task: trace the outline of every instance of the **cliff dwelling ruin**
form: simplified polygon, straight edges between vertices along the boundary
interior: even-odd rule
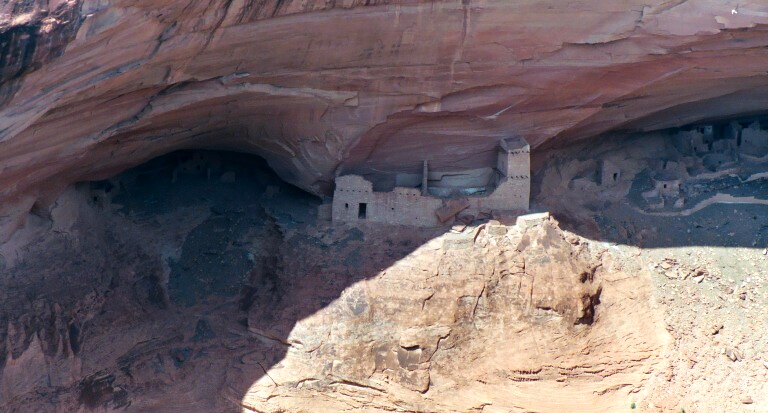
[[[568,188],[583,194],[592,194],[606,200],[627,197],[629,206],[646,213],[677,214],[689,213],[692,209],[715,202],[727,202],[723,192],[717,190],[739,185],[749,187],[759,183],[768,163],[768,130],[765,119],[748,118],[712,124],[692,125],[653,132],[643,135],[644,147],[642,151],[636,149],[633,156],[644,158],[642,162],[622,156],[612,155],[608,152],[599,157],[579,162],[572,161],[573,170],[565,173],[574,175],[569,179]],[[634,144],[624,138],[617,138],[627,145]]]
[[[155,0],[1,0],[0,5],[0,413],[415,413],[767,413],[768,401],[768,0]]]
[[[473,182],[481,186],[466,186],[469,180],[459,180],[441,179],[448,174],[430,172],[428,162],[424,161],[419,187],[395,187],[391,192],[375,192],[371,182],[359,175],[347,175],[336,178],[336,187],[333,198],[332,209],[332,220],[340,222],[366,221],[399,225],[425,227],[434,227],[446,222],[460,212],[475,216],[485,213],[489,216],[492,211],[525,211],[529,210],[530,186],[530,145],[521,137],[502,139],[499,144],[496,167],[486,177],[487,181]],[[399,183],[405,180],[398,176]]]

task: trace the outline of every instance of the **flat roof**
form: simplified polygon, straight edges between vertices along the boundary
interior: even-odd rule
[[[505,138],[501,140],[500,144],[502,149],[506,151],[512,151],[524,149],[530,147],[527,141],[521,137],[511,137],[509,138]]]

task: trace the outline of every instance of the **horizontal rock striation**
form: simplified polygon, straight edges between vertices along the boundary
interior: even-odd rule
[[[0,6],[0,198],[2,222],[16,224],[33,205],[45,208],[62,188],[75,181],[103,178],[162,154],[182,148],[228,149],[259,154],[284,179],[315,194],[330,194],[334,175],[341,172],[376,173],[417,172],[425,158],[436,171],[483,167],[491,162],[498,137],[521,134],[535,147],[561,144],[618,129],[653,129],[765,110],[768,55],[768,6],[760,1],[689,1],[633,0],[564,2],[552,0],[375,1],[203,0],[182,1],[102,0],[39,1],[19,0]]]

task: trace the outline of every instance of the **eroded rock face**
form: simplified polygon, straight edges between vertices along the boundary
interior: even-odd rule
[[[764,411],[766,390],[763,329],[766,305],[764,273],[766,224],[761,205],[716,204],[689,216],[671,216],[630,208],[633,198],[613,196],[641,174],[636,167],[664,169],[664,145],[649,145],[662,138],[638,137],[624,142],[608,141],[586,153],[574,150],[566,159],[553,158],[541,179],[559,189],[567,210],[516,217],[510,213],[472,219],[462,215],[451,227],[419,229],[362,222],[353,227],[319,220],[319,200],[279,180],[257,157],[200,151],[173,153],[110,179],[69,188],[48,213],[40,207],[30,217],[31,223],[0,247],[0,410],[9,412],[196,411],[326,412],[353,411],[548,412],[615,412],[635,408],[659,413],[691,408],[737,410],[749,399],[753,411]],[[623,177],[614,183],[608,169],[608,185],[585,189],[568,184],[601,176],[593,164],[613,160]],[[760,192],[766,181],[748,179],[728,190]],[[726,190],[718,175],[710,175],[716,190]],[[636,165],[620,161],[632,152]],[[551,195],[537,203],[554,202]]]
[[[242,401],[247,411],[265,412],[294,411],[332,412],[347,409],[362,411],[563,411],[612,411],[626,408],[631,394],[641,390],[646,370],[657,366],[667,335],[653,322],[654,312],[634,305],[619,297],[633,289],[631,301],[650,303],[649,287],[639,278],[627,277],[606,260],[609,269],[600,268],[602,250],[560,230],[554,221],[546,218],[523,227],[490,226],[458,235],[446,234],[433,239],[379,273],[376,277],[356,282],[320,310],[295,324],[292,307],[282,305],[276,314],[266,307],[254,306],[248,320],[250,332],[266,337],[285,337],[286,358],[250,387]],[[300,271],[302,259],[285,268],[286,290],[296,292],[287,301],[306,302],[308,296],[327,296],[324,282],[316,275],[342,270],[331,258],[315,262],[316,274]],[[371,227],[360,233],[367,251],[358,268],[363,272],[385,261],[392,248],[381,242],[391,229]],[[259,368],[255,360],[250,368]]]
[[[16,222],[36,203],[45,207],[65,185],[77,180],[101,178],[174,149],[196,147],[226,148],[261,154],[284,179],[312,192],[328,194],[338,171],[417,172],[424,158],[443,171],[488,165],[498,137],[520,134],[534,145],[589,137],[614,128],[657,128],[764,109],[765,79],[768,10],[763,2],[682,1],[594,0],[577,2],[481,0],[451,1],[279,1],[275,0],[201,1],[43,1],[17,0],[0,7],[0,104],[0,193],[6,222]]]
[[[56,202],[49,217],[34,215],[35,223],[14,235],[15,250],[0,244],[0,255],[8,258],[0,282],[0,402],[1,411],[190,411],[335,412],[345,410],[404,411],[563,411],[613,411],[625,406],[631,393],[644,391],[649,371],[658,372],[667,340],[659,314],[651,309],[650,281],[644,272],[627,277],[624,266],[607,247],[564,231],[545,213],[508,225],[495,221],[470,223],[460,232],[367,224],[348,227],[314,219],[318,200],[282,182],[251,157],[195,151],[172,154],[102,182],[72,186]]]

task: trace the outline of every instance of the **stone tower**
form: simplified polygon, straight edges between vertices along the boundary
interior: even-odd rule
[[[502,179],[506,178],[510,179],[529,179],[530,171],[530,145],[522,138],[516,137],[510,138],[502,139],[500,143],[497,164],[497,168],[503,176]]]

